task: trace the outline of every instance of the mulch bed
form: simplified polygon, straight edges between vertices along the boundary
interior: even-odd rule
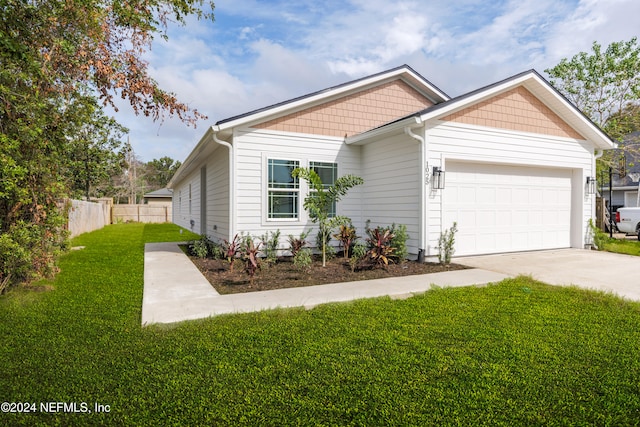
[[[391,264],[385,268],[369,268],[352,271],[348,261],[340,257],[327,260],[326,267],[322,267],[321,260],[315,259],[308,271],[301,271],[294,266],[291,258],[280,258],[277,263],[268,265],[263,262],[262,267],[255,275],[252,282],[244,269],[244,263],[239,259],[235,261],[233,271],[229,270],[230,265],[226,260],[208,259],[201,259],[190,255],[192,261],[220,294],[228,294],[307,286],[382,278],[424,274],[465,269],[469,267],[453,264],[446,266],[436,263],[418,263],[414,261],[406,261],[400,264]]]

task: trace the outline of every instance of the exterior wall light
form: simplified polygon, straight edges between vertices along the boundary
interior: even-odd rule
[[[586,179],[586,194],[591,195],[595,194],[596,190],[596,178],[594,177],[588,176]]]
[[[445,187],[445,171],[444,171],[440,168],[436,166],[437,167],[433,167],[432,178],[432,188],[435,189],[444,189]]]

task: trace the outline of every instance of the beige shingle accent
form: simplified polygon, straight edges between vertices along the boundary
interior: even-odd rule
[[[285,116],[255,125],[254,128],[293,132],[319,134],[340,137],[349,136],[363,132],[433,105],[429,100],[403,81],[397,80]]]
[[[464,109],[443,118],[443,120],[520,131],[579,139],[585,139],[551,110],[526,89],[521,86],[470,107]]]

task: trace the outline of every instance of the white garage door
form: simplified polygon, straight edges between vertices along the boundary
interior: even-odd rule
[[[548,169],[475,163],[454,162],[448,161],[446,165],[446,186],[444,192],[444,226],[448,228],[456,220],[459,230],[456,236],[455,255],[469,255],[570,247],[571,193],[571,169]]]

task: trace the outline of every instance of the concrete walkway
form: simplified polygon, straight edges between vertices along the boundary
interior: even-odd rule
[[[216,291],[175,243],[151,243],[145,245],[144,290],[142,309],[142,324],[169,323],[210,317],[222,314],[250,312],[277,308],[300,307],[311,308],[320,304],[386,296],[394,298],[404,298],[430,290],[432,286],[451,287],[478,285],[501,281],[510,275],[481,269],[458,270],[449,272],[313,286],[226,295],[220,295]]]

